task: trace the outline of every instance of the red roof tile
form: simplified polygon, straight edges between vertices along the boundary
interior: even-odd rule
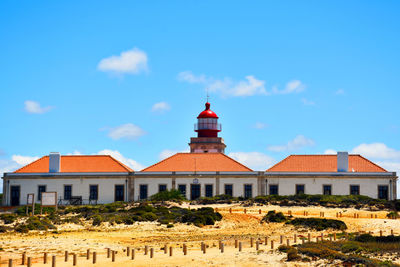
[[[141,171],[144,172],[196,172],[194,171],[201,172],[214,172],[218,171],[223,172],[241,172],[252,171],[251,169],[236,161],[222,153],[178,153],[151,166]]]
[[[280,162],[276,164],[267,170],[269,172],[337,172],[337,155],[291,155],[286,158]],[[387,172],[386,170],[365,158],[360,155],[349,155],[349,167],[348,172]]]
[[[70,155],[66,156],[61,156],[60,173],[93,173],[100,172],[98,173],[107,172],[132,172],[133,170],[112,157],[108,155]],[[15,171],[15,173],[49,173],[49,156],[45,156]]]

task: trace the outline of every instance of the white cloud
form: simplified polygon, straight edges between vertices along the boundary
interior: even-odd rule
[[[171,109],[170,105],[166,102],[157,102],[159,103],[155,103],[152,107],[152,111],[155,112],[162,113],[170,110]]]
[[[354,148],[351,152],[351,153],[356,154],[360,154],[368,158],[379,159],[381,159],[400,160],[400,151],[392,148],[387,147],[384,143],[375,143],[367,144],[363,143]]]
[[[298,150],[302,148],[310,146],[314,146],[315,144],[314,140],[313,140],[302,135],[299,135],[294,138],[294,139],[289,141],[286,145],[270,146],[269,145],[268,150],[276,152],[289,151]]]
[[[167,158],[176,154],[177,153],[185,153],[189,152],[189,149],[183,150],[174,150],[164,149],[166,150],[162,150],[159,154],[159,160],[163,160]]]
[[[51,110],[54,107],[49,106],[45,107],[41,107],[40,103],[35,101],[29,100],[28,100],[24,102],[24,107],[26,112],[36,114],[42,114],[47,112]]]
[[[190,71],[179,72],[177,79],[180,81],[182,81],[192,83],[206,83],[207,81],[207,79],[205,75],[195,75]]]
[[[31,156],[14,155],[12,155],[12,160],[18,164],[21,165],[26,165],[38,159],[39,159],[39,157]]]
[[[315,105],[315,102],[307,99],[306,98],[302,98],[301,101],[304,105],[310,106]]]
[[[268,127],[268,124],[260,122],[256,122],[254,125],[254,128],[259,129],[263,129]]]
[[[117,160],[133,169],[134,171],[138,171],[143,169],[146,167],[144,166],[138,162],[132,159],[127,158],[122,155],[119,151],[115,150],[104,149],[104,150],[98,152],[97,154],[100,155],[109,155],[116,159]]]
[[[276,162],[275,159],[265,154],[258,152],[232,152],[227,155],[232,158],[254,170],[259,171],[264,171],[274,164]]]
[[[97,66],[98,70],[105,72],[109,72],[117,74],[137,74],[143,71],[147,71],[148,67],[147,64],[148,58],[146,53],[136,48],[127,51],[121,52],[120,56],[113,56],[106,58],[102,59]]]
[[[324,154],[331,155],[336,155],[337,153],[338,152],[332,149],[328,149],[324,151]]]
[[[146,132],[138,126],[135,125],[131,123],[127,123],[114,128],[110,128],[108,136],[115,140],[122,139],[126,139],[131,140],[136,139],[145,134],[146,134]]]
[[[75,150],[71,153],[67,153],[67,155],[82,155],[82,153],[80,151],[76,150]]]
[[[345,93],[346,92],[342,89],[338,89],[335,93],[337,95],[344,95]]]
[[[303,91],[304,91],[306,86],[299,80],[293,80],[288,82],[283,90],[279,90],[275,85],[272,89],[272,92],[276,94],[282,94],[299,93]]]

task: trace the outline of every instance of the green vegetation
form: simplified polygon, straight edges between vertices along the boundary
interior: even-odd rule
[[[390,242],[383,244],[379,242],[369,241],[367,243],[356,241],[341,241],[335,242],[323,241],[325,242],[313,243],[306,243],[297,246],[298,253],[314,258],[319,258],[331,260],[340,260],[344,262],[366,266],[400,266],[388,261],[383,262],[372,258],[377,253],[381,254],[386,253],[390,254],[394,252],[398,252],[400,249],[400,243],[397,241]],[[359,236],[362,240],[366,240],[366,236]],[[287,252],[291,249],[286,248]],[[399,236],[394,238],[400,238]]]
[[[272,211],[268,211],[268,212],[263,218],[261,221],[262,222],[270,223],[271,222],[275,222],[279,223],[281,222],[285,222],[289,219],[285,216],[284,216],[282,212],[278,212],[277,214],[274,210]]]
[[[4,223],[5,224],[10,224],[14,223],[14,222],[17,218],[18,216],[15,214],[11,214],[5,213],[7,214],[1,214],[0,217],[0,221],[1,219]]]
[[[315,218],[295,218],[295,219],[288,221],[287,224],[291,224],[295,226],[301,226],[310,228],[319,231],[327,229],[343,230],[347,229],[347,228],[346,224],[342,221],[333,219]]]
[[[185,200],[185,198],[183,194],[179,191],[174,189],[170,190],[167,190],[156,194],[151,196],[150,199],[153,201],[171,201],[180,202],[184,200]]]
[[[347,229],[346,224],[342,221],[333,219],[315,218],[297,218],[293,219],[290,215],[289,217],[284,216],[282,212],[277,213],[273,210],[268,212],[263,218],[260,222],[273,223],[279,223],[286,222],[286,224],[290,224],[298,227],[300,226],[310,228],[319,231],[327,229],[343,230]]]
[[[52,223],[49,218],[44,217],[40,218],[36,216],[32,216],[27,219],[25,223],[18,224],[15,228],[15,231],[18,232],[22,233],[26,233],[30,230],[41,230],[56,229],[56,228]]]
[[[217,195],[213,197],[202,197],[194,201],[197,204],[207,205],[208,204],[230,204],[235,201],[239,201],[239,199],[237,198],[235,198],[229,195]]]

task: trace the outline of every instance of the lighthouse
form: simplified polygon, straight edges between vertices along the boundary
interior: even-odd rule
[[[191,153],[224,153],[226,145],[224,144],[224,140],[220,137],[218,137],[218,134],[221,130],[221,124],[218,123],[218,118],[217,114],[210,109],[210,104],[208,101],[205,105],[205,110],[200,113],[197,118],[198,120],[194,127],[195,132],[197,132],[197,137],[192,137],[189,144]]]

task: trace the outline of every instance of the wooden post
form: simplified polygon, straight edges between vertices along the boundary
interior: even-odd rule
[[[375,218],[377,218],[377,214],[375,214]]]
[[[90,249],[87,249],[87,252],[86,257],[88,261],[90,258]]]
[[[221,247],[222,241],[220,239],[218,242],[218,248],[221,249]]]
[[[153,258],[154,254],[154,248],[150,248],[150,258]]]
[[[204,254],[204,242],[201,242],[201,252],[202,250]]]
[[[172,256],[173,254],[173,249],[172,245],[169,249],[169,256]]]
[[[148,253],[148,245],[145,245],[144,254],[145,255],[149,254]]]
[[[290,246],[290,240],[289,239],[285,240],[287,241],[287,246]]]
[[[359,218],[359,214],[357,212],[357,220]]]
[[[324,235],[325,234],[321,233],[321,241],[323,241]]]
[[[244,214],[248,213],[247,212],[246,208],[245,210],[244,208]]]
[[[334,241],[336,241],[336,233],[334,233]]]
[[[305,242],[305,238],[302,238],[302,244],[306,243]]]
[[[69,261],[68,260],[69,252],[67,251],[65,251],[65,262]]]
[[[258,252],[259,248],[259,241],[256,241],[256,249]]]
[[[183,247],[183,251],[184,255],[187,255],[187,246],[184,242]]]
[[[308,233],[308,242],[311,242],[311,235],[312,234]]]
[[[254,240],[252,236],[250,239],[250,246],[253,247],[253,244]]]
[[[242,250],[242,242],[239,242],[239,252],[243,251]]]
[[[167,254],[168,250],[167,244],[165,244],[164,247],[164,254]]]
[[[25,264],[26,260],[26,252],[23,252],[22,257],[22,261],[21,265],[25,265],[26,263]]]
[[[268,242],[268,237],[265,237],[265,241],[264,242],[266,246]]]
[[[113,249],[111,255],[112,253],[112,262],[115,262],[115,252]]]
[[[47,252],[44,252],[43,259],[43,263],[46,264],[47,264]]]
[[[221,253],[224,253],[224,244],[222,242],[221,247]]]
[[[271,249],[274,249],[274,242],[275,241],[271,240]]]
[[[330,236],[330,240],[332,243],[332,236]]]
[[[52,257],[52,267],[56,267],[56,257],[54,254]]]
[[[283,237],[284,236],[280,235],[280,244],[284,243],[283,242]]]
[[[203,243],[203,254],[206,254],[206,245],[207,244]]]
[[[93,256],[92,263],[95,264],[96,264],[97,258],[97,252],[93,252]]]
[[[383,233],[381,229],[380,231],[380,235],[382,238]]]
[[[229,213],[232,213],[232,208],[229,208]]]
[[[127,257],[131,256],[130,255],[130,247],[128,245],[127,250]]]
[[[32,263],[32,258],[31,257],[27,257],[27,267],[31,267]]]
[[[131,254],[131,260],[134,260],[135,258],[135,249],[132,249]]]
[[[108,249],[107,247],[107,258],[110,258],[110,252],[111,252],[109,247]]]
[[[73,255],[73,266],[76,266],[77,264],[77,255],[75,252]]]
[[[262,212],[260,208],[259,210],[259,214],[262,214]]]
[[[235,239],[235,248],[238,248],[238,241],[239,240]]]
[[[394,235],[394,232],[392,228],[391,231],[391,235]]]
[[[294,243],[297,243],[297,234],[294,234]]]
[[[13,267],[13,260],[11,259],[9,259],[8,267]]]

